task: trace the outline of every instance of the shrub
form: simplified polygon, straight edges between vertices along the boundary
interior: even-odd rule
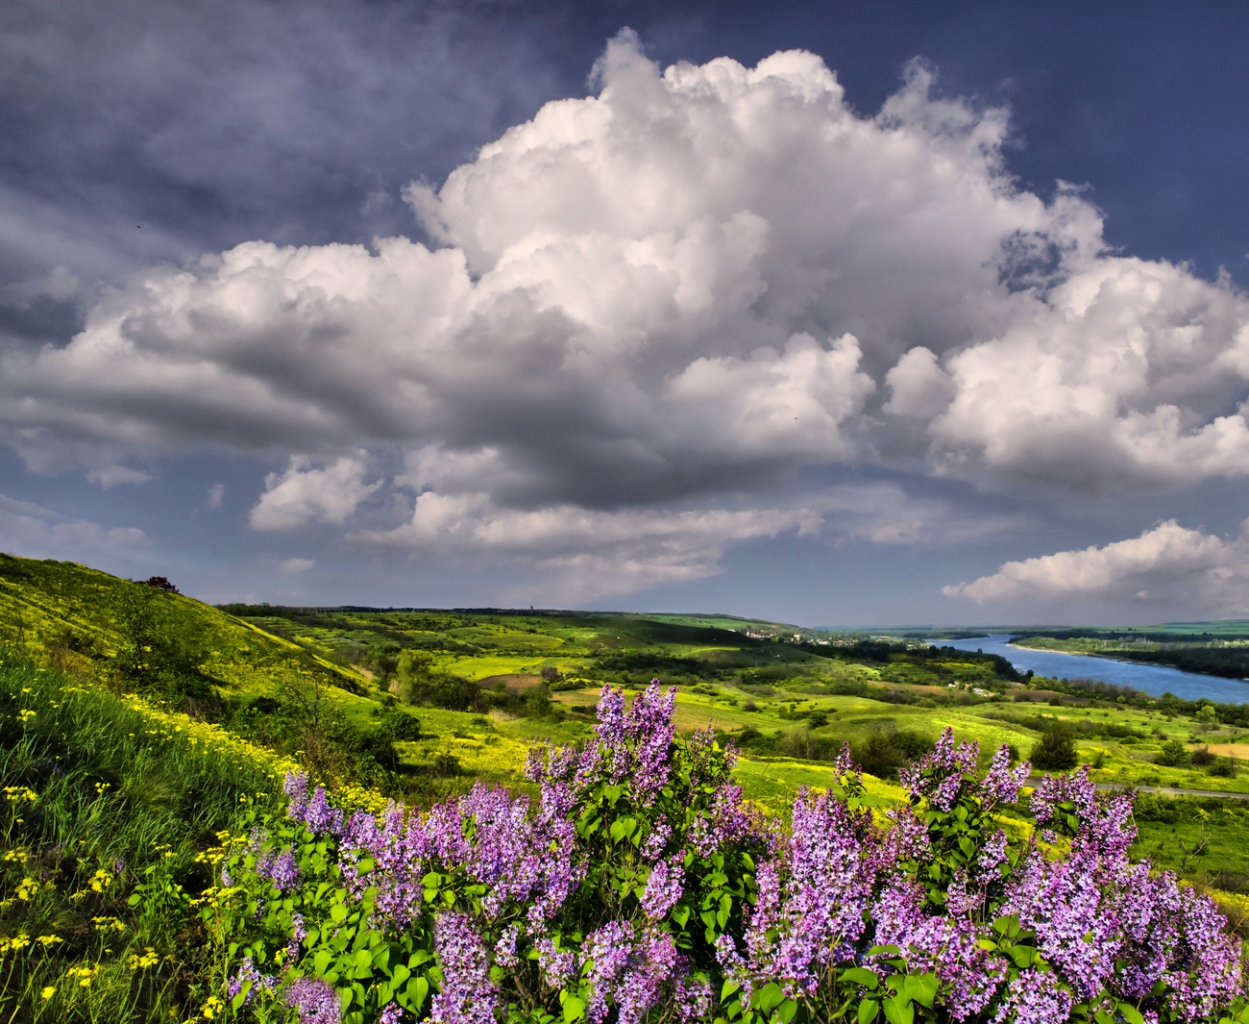
[[[1238,774],[1238,763],[1233,757],[1218,758],[1210,765],[1209,774],[1219,777],[1231,778]]]
[[[827,793],[799,792],[788,828],[756,818],[729,777],[734,757],[707,733],[678,739],[672,726],[673,694],[652,685],[627,708],[622,691],[605,688],[594,742],[534,753],[527,774],[542,792],[538,803],[484,786],[424,814],[392,805],[386,813],[345,815],[300,776],[288,777],[286,816],[253,813],[246,834],[232,843],[202,916],[231,976],[226,992],[235,1009],[272,1021],[298,1005],[301,1018],[360,1024],[426,1019],[467,1024],[587,1024],[717,1020],[748,1024],[829,1021],[996,1021],[1190,1024],[1232,1015],[1245,1022],[1240,946],[1210,900],[1130,859],[1132,797],[1096,793],[1087,771],[1045,778],[1032,795],[1033,838],[1012,840],[995,819],[1002,806],[1015,803],[1031,768],[1000,749],[983,775],[976,744],[956,745],[948,729],[930,753],[902,771],[910,802],[878,818],[867,808],[861,776],[844,750]]]
[[[1072,769],[1076,766],[1078,759],[1076,748],[1069,732],[1064,728],[1050,727],[1042,735],[1040,741],[1032,748],[1031,759],[1033,766],[1044,771],[1063,771]]]
[[[1189,759],[1189,754],[1183,743],[1177,739],[1171,739],[1162,744],[1161,748],[1155,759],[1156,763],[1163,766],[1176,767],[1186,764]]]
[[[1208,767],[1217,761],[1216,755],[1209,750],[1208,746],[1204,746],[1191,752],[1190,759],[1191,763],[1195,766],[1204,767]]]

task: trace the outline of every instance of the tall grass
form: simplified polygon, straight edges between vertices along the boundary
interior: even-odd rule
[[[232,824],[242,803],[266,803],[280,792],[278,777],[287,766],[212,727],[91,688],[9,654],[0,653],[0,1018],[0,1024],[23,1022],[113,1022],[196,1019],[206,998],[206,956],[188,900],[209,884],[210,865],[204,854]]]

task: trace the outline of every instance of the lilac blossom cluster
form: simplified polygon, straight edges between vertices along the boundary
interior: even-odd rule
[[[429,1020],[482,1024],[549,1012],[600,1024],[703,1020],[723,1015],[716,992],[749,1010],[772,984],[810,1020],[827,1019],[900,971],[935,978],[934,1013],[961,1023],[976,1018],[998,1024],[1053,1024],[1129,1001],[1150,1024],[1191,1024],[1218,1018],[1243,988],[1241,949],[1211,900],[1127,856],[1134,837],[1129,796],[1097,794],[1086,770],[1044,779],[1030,798],[1037,832],[1012,841],[996,815],[1018,801],[1030,768],[1000,749],[982,774],[977,744],[957,744],[947,729],[932,752],[902,771],[910,802],[883,815],[865,806],[862,777],[843,749],[830,792],[799,792],[788,826],[761,821],[729,778],[735,757],[708,732],[680,739],[673,728],[674,693],[653,684],[629,703],[620,689],[604,688],[595,739],[584,746],[534,750],[526,774],[542,788],[538,803],[484,786],[424,814],[393,805],[381,814],[344,815],[300,775],[287,779],[288,816],[332,849],[336,875],[353,899],[371,906],[370,925],[391,937],[425,935],[436,967]],[[257,832],[251,837],[254,872],[284,895],[311,884],[290,851]],[[304,1024],[335,1022],[325,983],[300,977],[283,991]],[[231,987],[268,991],[281,984],[247,962]],[[292,962],[317,933],[296,914],[288,951]],[[379,1020],[400,1020],[400,1007],[388,1002]]]

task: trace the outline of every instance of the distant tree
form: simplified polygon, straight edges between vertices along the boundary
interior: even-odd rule
[[[1176,767],[1186,764],[1189,759],[1189,754],[1183,743],[1177,739],[1171,739],[1164,743],[1155,758],[1157,764],[1170,767]]]
[[[165,577],[161,576],[153,576],[144,581],[138,581],[147,586],[170,593],[179,594],[180,590]]]
[[[1043,733],[1040,740],[1031,750],[1030,761],[1034,767],[1044,771],[1065,771],[1076,767],[1078,756],[1072,737],[1067,730],[1059,728],[1050,728]]]

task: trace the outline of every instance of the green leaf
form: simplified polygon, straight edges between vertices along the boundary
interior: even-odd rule
[[[1036,950],[1032,947],[1025,945],[1017,945],[1009,948],[1009,953],[1017,966],[1024,968],[1031,966],[1036,956]]]
[[[331,908],[330,915],[334,923],[341,924],[347,918],[349,911],[347,907],[340,903],[336,903]]]
[[[727,998],[740,989],[740,985],[732,980],[726,979],[723,984],[720,995],[720,1002],[724,1003]]]
[[[1012,937],[1018,934],[1020,926],[1017,915],[1004,915],[995,919],[993,923],[993,928],[999,935]]]
[[[938,981],[936,975],[932,972],[923,974],[907,976],[905,984],[905,992],[907,996],[927,1007],[932,1008],[938,988]]]
[[[874,972],[866,968],[858,967],[852,967],[841,972],[841,979],[851,984],[859,985],[874,991],[879,985],[879,978]]]
[[[583,1000],[576,996],[569,995],[564,1001],[563,1006],[563,1020],[569,1024],[580,1019],[584,1016],[585,1008],[585,1004]]]
[[[424,1003],[429,991],[429,981],[423,976],[418,976],[410,980],[405,990],[411,1009],[418,1012]]]
[[[772,1020],[778,1024],[789,1024],[797,1012],[798,1006],[797,1002],[793,999],[787,998],[782,1002],[773,1015]]]
[[[1117,1008],[1120,1014],[1128,1024],[1144,1024],[1144,1017],[1134,1005],[1126,1002],[1119,1002]]]
[[[679,926],[683,928],[688,920],[691,912],[690,907],[683,905],[678,905],[671,913],[672,920]]]
[[[779,1004],[785,997],[780,985],[770,981],[756,997],[752,998],[752,1006],[765,1013]]]
[[[913,1024],[914,1018],[914,1007],[909,998],[901,997],[890,997],[883,1000],[883,1007],[885,1015],[890,1024]]]
[[[859,1024],[872,1024],[876,1019],[879,1014],[879,1003],[873,999],[865,999],[859,1005],[857,1018]]]

